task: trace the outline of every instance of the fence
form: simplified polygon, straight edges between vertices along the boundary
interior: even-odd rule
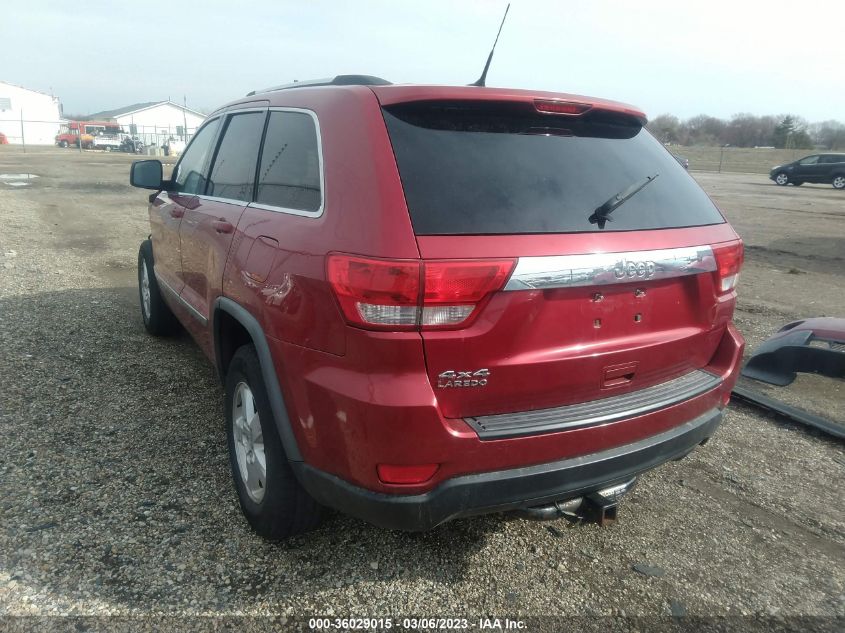
[[[20,145],[25,152],[27,145],[50,146],[56,144],[55,137],[62,133],[68,132],[68,121],[54,120],[38,120],[19,118],[1,118],[0,123],[0,131],[5,137],[8,143],[14,145]],[[164,146],[171,140],[179,140],[187,143],[196,131],[195,128],[183,128],[183,126],[148,126],[131,124],[121,127],[125,135],[139,138],[147,146]]]
[[[826,151],[824,150],[758,148],[726,148],[697,146],[689,147],[673,145],[666,147],[674,154],[685,157],[689,160],[689,170],[724,172],[767,173],[775,166],[790,162],[811,154]]]

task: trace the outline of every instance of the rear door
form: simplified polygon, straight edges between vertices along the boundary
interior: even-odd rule
[[[184,284],[182,273],[182,257],[179,231],[186,209],[196,206],[198,200],[196,196],[204,190],[207,173],[206,170],[217,133],[219,120],[215,118],[210,120],[196,133],[192,142],[175,167],[166,191],[160,192],[153,201],[150,213],[151,231],[157,278],[178,296]]]
[[[234,112],[226,116],[218,145],[213,157],[203,195],[198,195],[196,204],[186,210],[180,229],[180,236],[184,285],[181,295],[201,323],[207,322],[212,302],[221,294],[222,277],[234,233],[246,205],[252,200],[258,154],[266,117],[266,108]]]
[[[723,246],[740,243],[713,203],[675,159],[634,118],[598,111],[571,116],[541,113],[530,103],[427,102],[386,106],[384,114],[425,270],[426,294],[431,277],[448,268],[441,260],[512,260],[511,273],[502,289],[476,303],[465,323],[449,328],[422,328],[427,368],[443,413],[452,418],[539,409],[592,400],[661,383],[709,364],[730,314],[722,308],[733,301],[733,289],[723,292],[716,271]]]
[[[845,156],[832,154],[833,155],[822,155],[820,162],[823,168],[819,182],[823,182],[827,183],[831,182],[835,174],[841,174],[845,168]]]

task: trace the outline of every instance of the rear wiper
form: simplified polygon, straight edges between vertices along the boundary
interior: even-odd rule
[[[633,184],[621,192],[613,196],[594,210],[593,214],[588,219],[591,224],[597,224],[599,229],[605,229],[605,222],[612,221],[610,214],[616,209],[640,191],[658,177],[660,173],[655,174]]]

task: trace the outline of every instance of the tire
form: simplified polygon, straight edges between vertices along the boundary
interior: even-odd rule
[[[784,172],[779,172],[775,177],[775,181],[777,185],[781,186],[785,186],[789,184],[789,179],[788,175]]]
[[[106,145],[104,149],[107,152],[111,152],[111,146]]]
[[[242,511],[254,531],[268,540],[279,540],[314,529],[321,521],[324,511],[299,484],[289,464],[276,428],[257,354],[253,345],[244,345],[236,351],[229,366],[225,382],[226,433],[233,479]]]
[[[66,140],[61,140],[59,146],[62,148],[67,148],[69,145],[68,141]]]
[[[161,296],[161,292],[154,273],[152,244],[150,240],[145,240],[140,246],[138,258],[138,280],[140,308],[144,326],[149,333],[156,336],[163,336],[173,333],[177,326],[176,318]]]
[[[841,190],[845,189],[845,174],[838,174],[833,177],[832,182],[832,186],[836,189]]]

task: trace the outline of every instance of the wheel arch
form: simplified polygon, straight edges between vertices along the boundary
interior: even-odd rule
[[[224,380],[231,359],[237,349],[244,344],[253,344],[259,359],[262,375],[277,429],[288,461],[302,461],[298,446],[290,421],[268,343],[260,324],[255,317],[239,304],[225,297],[219,297],[214,304],[212,326],[216,364],[219,377]]]

